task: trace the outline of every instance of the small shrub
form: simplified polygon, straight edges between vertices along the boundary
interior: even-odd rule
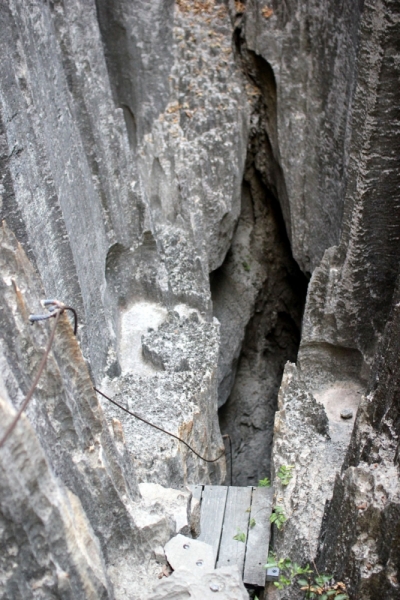
[[[258,487],[270,487],[271,485],[271,483],[268,477],[258,481]]]
[[[285,516],[283,507],[279,506],[275,506],[272,513],[270,517],[270,521],[271,523],[275,523],[278,529],[281,529],[284,524],[287,520],[287,517]]]
[[[294,466],[288,465],[281,465],[278,471],[277,475],[281,482],[284,486],[288,485],[293,475],[292,471],[294,468]]]
[[[270,553],[265,568],[278,567],[280,571],[279,578],[274,584],[280,591],[295,583],[301,586],[301,590],[305,592],[305,600],[311,600],[315,598],[319,600],[349,600],[345,584],[341,582],[335,583],[331,575],[323,574],[315,574],[308,564],[303,568],[288,558],[277,560],[274,554]]]

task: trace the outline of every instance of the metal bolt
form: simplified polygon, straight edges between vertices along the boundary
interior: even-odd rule
[[[353,416],[353,410],[348,408],[346,408],[341,411],[340,415],[342,419],[351,419]]]
[[[211,583],[209,587],[210,587],[210,590],[214,592],[218,592],[219,590],[219,586],[217,584],[213,583]]]
[[[200,567],[203,566],[203,560],[198,560],[196,563],[196,565]]]

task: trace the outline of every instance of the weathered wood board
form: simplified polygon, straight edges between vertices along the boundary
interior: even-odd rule
[[[225,486],[204,486],[201,505],[200,529],[201,533],[198,539],[207,543],[213,547],[215,557],[217,560],[223,522],[228,488]]]
[[[253,518],[255,523],[253,527],[249,527],[246,546],[246,552],[243,581],[247,584],[261,586],[265,585],[266,570],[264,566],[267,561],[270,537],[271,527],[269,519],[272,509],[272,501],[273,493],[272,488],[258,487],[253,489],[250,519],[250,525]]]
[[[189,485],[192,494],[201,504],[201,514],[200,521],[201,533],[198,539],[212,545],[216,561],[216,567],[229,566],[236,564],[243,575],[244,584],[263,587],[265,583],[266,571],[264,566],[267,561],[271,527],[269,518],[272,510],[272,490],[268,488],[237,487]],[[245,542],[233,539],[239,531],[246,536]]]
[[[243,570],[245,556],[249,519],[249,510],[251,503],[252,487],[229,487],[228,492],[219,553],[217,563],[217,567],[237,565],[241,574]],[[246,537],[246,541],[238,541],[233,538],[241,531]]]

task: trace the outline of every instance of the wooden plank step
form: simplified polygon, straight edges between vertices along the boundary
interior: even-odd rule
[[[215,559],[217,560],[225,511],[228,486],[204,486],[201,499],[200,535],[198,539],[209,544],[213,547]]]
[[[243,573],[244,562],[246,549],[246,542],[235,540],[234,537],[240,532],[244,533],[247,542],[248,527],[250,515],[249,510],[251,505],[252,487],[229,487],[228,492],[219,553],[217,563],[217,567],[237,565],[241,574]]]
[[[245,563],[243,580],[245,584],[264,587],[265,583],[266,571],[264,567],[267,561],[271,529],[271,526],[269,518],[272,511],[272,505],[273,491],[271,488],[257,487],[253,489],[250,520],[254,519],[255,525],[249,528],[247,537]]]

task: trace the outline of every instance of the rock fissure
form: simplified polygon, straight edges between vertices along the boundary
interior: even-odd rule
[[[271,66],[263,59],[247,49],[240,26],[234,30],[233,38],[236,42],[236,59],[242,71],[251,107],[248,147],[241,193],[241,211],[229,250],[223,264],[209,276],[214,315],[221,322],[221,340],[219,360],[219,418],[222,432],[230,434],[233,444],[233,482],[237,485],[252,485],[270,474],[274,416],[277,408],[277,397],[284,366],[287,361],[295,362],[300,341],[301,324],[308,282],[293,258],[283,215],[286,210],[286,222],[291,224],[284,180],[281,166],[276,124],[277,112],[276,84]]]

